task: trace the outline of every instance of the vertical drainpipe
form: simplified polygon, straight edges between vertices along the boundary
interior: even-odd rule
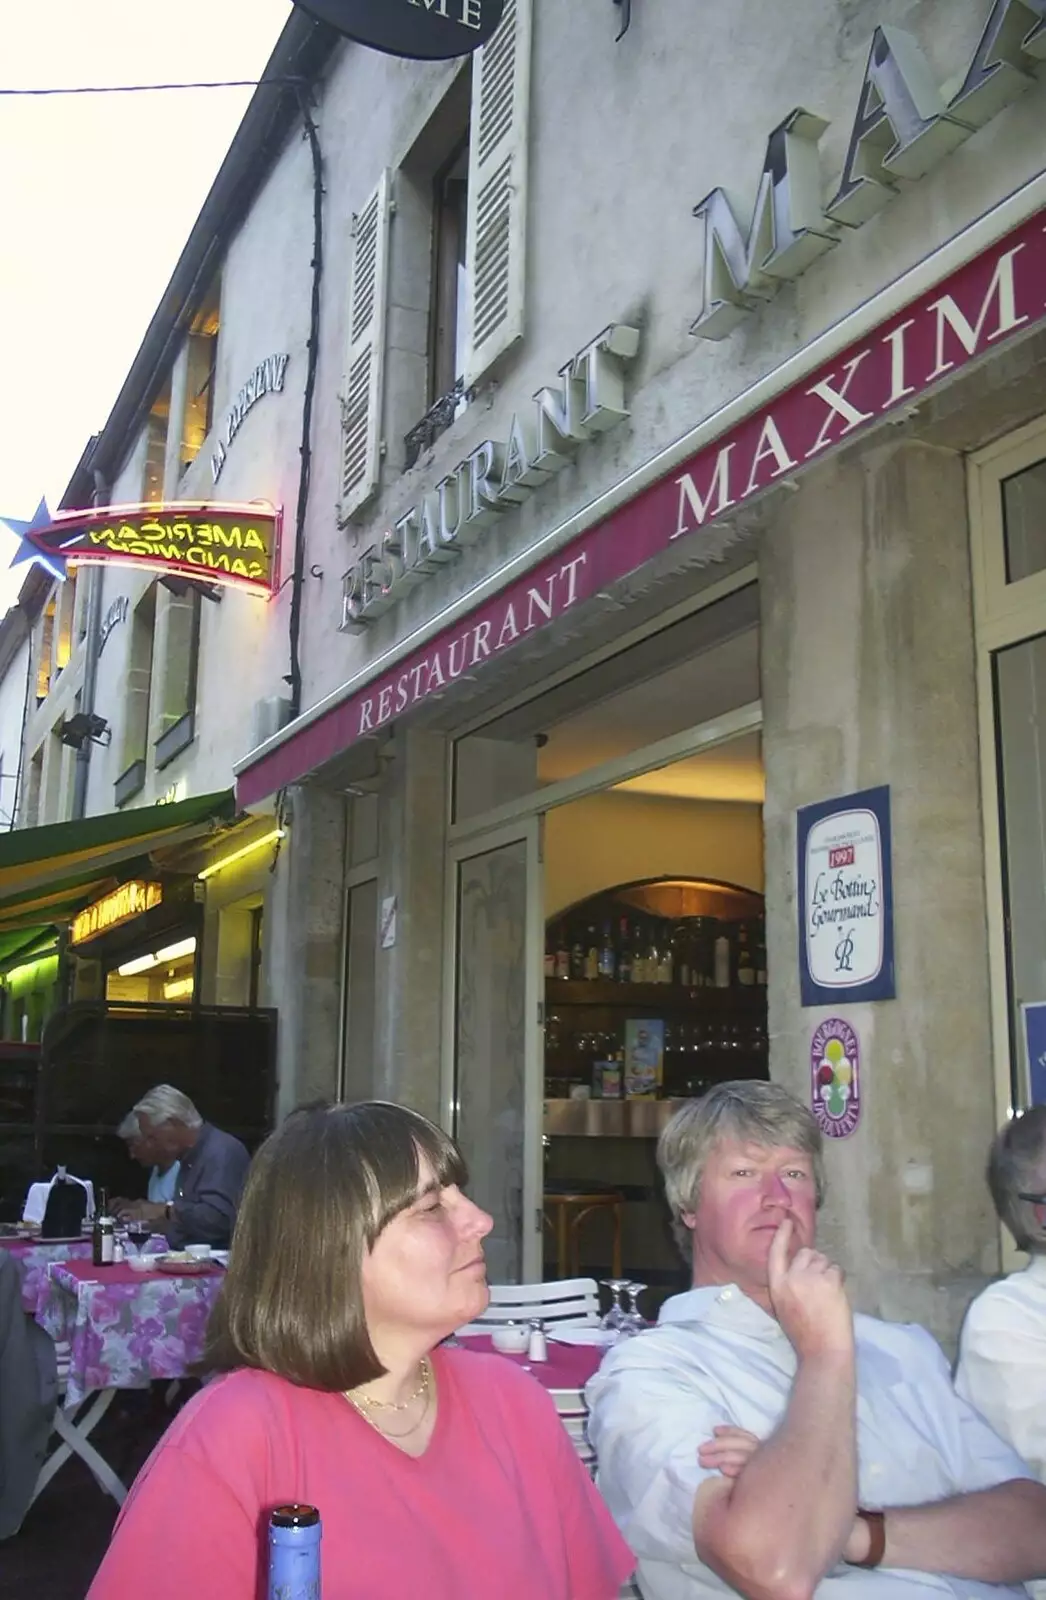
[[[94,711],[99,646],[104,567],[100,566],[87,567],[89,585],[85,664],[81,698],[81,711],[90,716]],[[85,739],[77,753],[74,783],[72,818],[77,821],[85,815],[91,744],[90,739]],[[108,504],[109,488],[99,470],[95,469],[94,506]]]

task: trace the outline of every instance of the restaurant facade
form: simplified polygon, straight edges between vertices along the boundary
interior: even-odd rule
[[[578,1263],[667,1286],[678,1278],[656,1190],[653,1143],[673,1103],[727,1077],[772,1077],[810,1103],[829,1136],[825,1236],[867,1310],[918,1320],[951,1339],[968,1296],[999,1266],[1002,1244],[980,1173],[993,1128],[1040,1094],[1035,1031],[1046,989],[1036,710],[1046,611],[1046,9],[1041,0],[799,3],[780,16],[752,0],[695,24],[690,0],[621,9],[508,0],[497,34],[469,59],[407,63],[347,43],[295,11],[266,73],[309,79],[308,102],[263,84],[223,171],[239,184],[220,243],[220,333],[213,408],[194,458],[165,485],[168,499],[281,507],[285,532],[271,590],[212,650],[196,701],[236,707],[209,725],[236,774],[236,826],[280,844],[262,852],[265,994],[279,1013],[279,1109],[316,1095],[377,1094],[413,1103],[454,1130],[468,1156],[474,1195],[493,1212],[491,1277],[528,1279]],[[129,494],[131,402],[101,438],[115,462],[103,504]],[[199,232],[178,270],[201,280]],[[261,177],[244,151],[266,145]]]

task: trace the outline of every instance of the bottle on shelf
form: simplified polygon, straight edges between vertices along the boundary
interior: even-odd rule
[[[621,918],[617,959],[617,981],[625,983],[632,981],[633,959],[629,933],[629,927],[627,918]]]
[[[590,924],[588,928],[587,941],[585,948],[584,977],[587,981],[596,981],[599,976],[599,969],[600,951],[597,932],[595,924]]]
[[[575,929],[573,940],[570,947],[569,970],[570,979],[577,981],[583,980],[585,976],[585,948],[580,930]]]
[[[268,1600],[321,1600],[321,1572],[320,1549],[322,1533],[320,1517],[316,1507],[300,1504],[288,1504],[276,1508],[271,1512],[269,1522],[269,1557]]]
[[[546,936],[546,945],[544,959],[544,976],[546,980],[556,977],[556,957],[552,933],[549,931]]]
[[[612,926],[608,920],[604,925],[602,942],[599,950],[598,967],[599,979],[613,981],[616,973],[617,959],[612,937]]]
[[[731,954],[730,941],[725,931],[720,931],[713,943],[713,985],[718,989],[730,988],[731,970]]]
[[[570,953],[567,932],[565,925],[560,925],[554,953],[554,976],[558,979],[568,979],[570,975]]]
[[[767,983],[767,956],[765,940],[765,928],[761,928],[759,940],[756,947],[755,962],[755,981],[757,986],[765,987]]]
[[[647,960],[644,924],[637,919],[635,925],[632,951],[631,974],[631,982],[636,983],[642,983],[647,981]]]
[[[659,956],[657,980],[660,984],[671,985],[674,979],[675,963],[675,934],[673,926],[665,925],[662,930],[659,942]]]
[[[749,943],[748,930],[745,924],[739,926],[736,971],[737,984],[743,987],[753,987],[756,980],[756,971]]]

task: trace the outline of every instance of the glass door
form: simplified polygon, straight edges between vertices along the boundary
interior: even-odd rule
[[[541,1004],[543,924],[540,848],[543,818],[535,816],[452,847],[449,873],[444,1061],[444,1114],[469,1166],[471,1197],[494,1217],[494,1228],[485,1245],[491,1283],[534,1282],[542,1276],[542,1159]]]

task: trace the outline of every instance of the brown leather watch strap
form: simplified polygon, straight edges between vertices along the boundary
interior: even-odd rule
[[[846,1563],[852,1566],[871,1569],[880,1566],[884,1556],[886,1545],[885,1512],[858,1508],[857,1516],[865,1522],[869,1530],[869,1549],[866,1557],[859,1561],[850,1561]]]

